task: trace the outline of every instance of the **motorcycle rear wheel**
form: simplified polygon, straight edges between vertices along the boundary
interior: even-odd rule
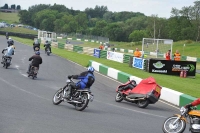
[[[52,101],[54,105],[58,105],[59,104],[63,101],[62,98],[62,88],[58,90],[54,95]]]
[[[80,111],[84,110],[87,106],[89,102],[88,95],[85,93],[84,93],[80,96],[82,96],[82,103],[78,104],[75,105],[75,109],[79,111]]]
[[[118,92],[117,93],[115,97],[115,101],[117,102],[121,102],[123,99],[122,95]]]
[[[139,108],[146,108],[149,104],[149,100],[147,99],[143,100],[139,100],[137,104]]]
[[[172,123],[179,117],[175,116],[173,116],[168,118],[164,121],[162,129],[164,133],[183,133],[186,127],[186,122],[183,120],[179,119],[174,125]]]

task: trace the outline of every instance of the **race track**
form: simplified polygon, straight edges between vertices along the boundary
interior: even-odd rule
[[[40,68],[37,80],[28,79],[26,72],[29,64],[28,58],[33,55],[33,51],[32,47],[15,42],[16,50],[14,57],[13,55],[12,65],[7,69],[3,68],[1,63],[0,70],[0,133],[162,133],[162,123],[167,117],[179,112],[177,109],[162,102],[158,102],[154,105],[150,105],[145,109],[140,109],[134,104],[128,103],[126,102],[116,103],[114,99],[116,94],[115,89],[119,84],[118,82],[105,77],[95,72],[96,80],[92,88],[92,91],[95,97],[94,101],[82,112],[76,111],[72,105],[66,103],[62,103],[59,105],[53,105],[52,98],[57,89],[65,85],[66,75],[77,74],[87,69],[55,55],[48,56],[44,54],[44,51],[41,51],[41,56],[43,59],[43,63]],[[0,36],[0,50],[7,46],[5,37]]]

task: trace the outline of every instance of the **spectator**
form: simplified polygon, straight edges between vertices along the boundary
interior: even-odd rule
[[[141,57],[141,53],[138,49],[137,47],[136,50],[134,53],[134,57]]]
[[[101,44],[99,48],[99,49],[103,50],[104,48],[103,44]]]
[[[115,48],[113,46],[112,51],[113,52],[115,52]]]
[[[171,56],[171,50],[168,50],[166,54],[165,55],[166,60],[171,60],[170,54]]]
[[[181,55],[177,49],[176,52],[174,54],[174,60],[176,61],[180,61],[181,59]]]

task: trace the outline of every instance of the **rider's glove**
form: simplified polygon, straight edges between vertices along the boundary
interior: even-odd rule
[[[72,75],[70,75],[69,74],[68,79],[71,79],[72,77]]]
[[[188,108],[192,107],[192,104],[191,103],[189,104],[188,104],[183,107]]]

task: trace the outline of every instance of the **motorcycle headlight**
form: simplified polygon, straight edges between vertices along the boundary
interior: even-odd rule
[[[66,83],[70,83],[71,82],[68,78],[66,81]]]
[[[181,107],[180,111],[182,116],[183,115],[184,115],[186,111],[186,108],[185,107]]]

